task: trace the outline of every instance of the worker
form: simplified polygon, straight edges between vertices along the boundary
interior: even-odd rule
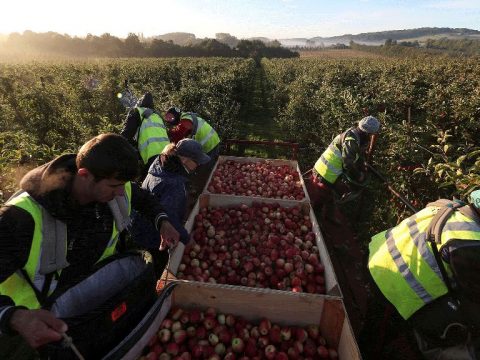
[[[154,196],[131,181],[137,174],[137,155],[135,149],[121,135],[108,133],[97,136],[86,142],[76,154],[66,154],[28,172],[20,182],[21,191],[12,197],[0,210],[0,326],[0,338],[19,334],[31,348],[37,348],[45,344],[60,340],[67,329],[66,323],[54,316],[52,312],[40,308],[55,294],[70,289],[91,274],[97,263],[115,254],[120,232],[128,225],[130,209],[136,209],[152,222],[159,231],[158,246],[173,246],[179,241],[179,234],[168,221],[168,217]],[[1,350],[3,359],[8,357]]]
[[[406,219],[395,227],[374,236],[369,246],[369,254],[368,267],[374,282],[384,296],[413,329],[420,350],[427,359],[478,359],[480,355],[480,189],[471,193],[468,204],[457,201],[441,200],[427,205],[427,207]]]
[[[146,189],[154,194],[166,212],[170,220],[180,234],[180,240],[186,245],[189,240],[189,236],[183,225],[187,209],[187,192],[188,174],[194,171],[199,166],[203,166],[210,162],[210,157],[204,153],[200,144],[196,141],[192,139],[182,139],[176,144],[172,143],[166,146],[162,153],[155,160],[150,168],[147,176],[143,182],[142,188]],[[165,251],[155,251],[156,243],[156,239],[158,239],[158,231],[143,217],[137,213],[133,217],[131,233],[137,242],[145,246],[152,254],[156,260],[155,263],[160,265],[160,269],[163,269],[168,257]]]
[[[322,154],[313,167],[311,180],[313,187],[313,191],[312,201],[315,207],[319,205],[322,207],[322,215],[325,219],[339,224],[339,219],[335,216],[336,210],[336,199],[342,194],[347,192],[351,186],[358,187],[365,183],[366,179],[365,153],[370,142],[371,136],[379,131],[380,123],[374,116],[368,116],[361,119],[356,127],[352,127],[341,134],[337,135],[328,147]]]
[[[142,179],[144,178],[151,164],[154,160],[170,142],[164,121],[161,115],[154,110],[153,96],[150,92],[146,92],[138,101],[137,105],[129,111],[122,130],[120,134],[126,138],[138,151],[140,157],[143,164]]]
[[[168,132],[172,142],[176,143],[185,138],[192,138],[201,144],[203,150],[211,159],[211,161],[215,162],[219,154],[219,149],[220,139],[218,134],[208,122],[200,117],[196,113],[190,112],[182,112],[178,107],[170,107],[165,114],[165,119],[168,125]]]
[[[207,179],[217,160],[220,152],[220,139],[218,134],[212,126],[207,121],[200,117],[196,113],[190,112],[184,112],[176,107],[170,107],[165,114],[165,118],[168,129],[168,133],[172,142],[176,143],[185,138],[192,138],[201,144],[203,150],[211,159],[209,163],[199,168],[192,180],[192,190],[194,194],[202,191]]]

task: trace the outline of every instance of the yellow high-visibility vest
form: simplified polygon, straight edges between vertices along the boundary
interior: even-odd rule
[[[334,184],[337,179],[343,172],[343,167],[342,148],[344,141],[348,141],[353,140],[358,141],[360,140],[354,137],[355,134],[351,131],[353,128],[348,130],[341,134],[337,135],[327,148],[322,154],[315,164],[314,168],[318,174],[324,178],[328,183]],[[359,155],[357,153],[357,160]]]
[[[12,205],[20,208],[28,212],[32,217],[34,221],[34,229],[33,238],[28,259],[24,269],[32,284],[40,291],[42,290],[47,276],[41,270],[41,264],[42,248],[45,244],[44,235],[52,232],[45,227],[44,216],[45,211],[26,191],[6,202],[8,205]],[[0,284],[0,294],[9,296],[14,302],[16,306],[24,306],[30,309],[37,309],[41,307],[36,295],[30,284],[24,277],[24,272],[18,270]],[[110,239],[103,253],[97,262],[102,260],[114,254],[119,237],[119,232],[115,220],[114,220],[112,232]],[[122,201],[127,203],[128,215],[131,211],[131,182],[125,183],[125,193],[123,197],[116,199],[116,201]],[[47,295],[52,294],[57,285],[57,281],[54,275]],[[65,254],[58,254],[57,257],[62,257],[66,259],[66,251],[67,247],[65,243]],[[58,276],[60,275],[62,268],[54,269]],[[68,239],[49,239],[53,241],[65,241]],[[62,262],[68,266],[68,263]]]
[[[395,227],[375,235],[369,245],[370,252],[368,266],[370,273],[383,294],[396,308],[403,318],[407,319],[425,305],[446,294],[448,290],[444,282],[438,265],[431,249],[431,245],[427,238],[427,231],[432,220],[439,208],[438,206],[429,206],[408,218]],[[438,246],[439,250],[453,239],[464,240],[480,240],[480,225],[476,222],[458,211],[454,211],[444,225],[441,236],[441,242]],[[449,276],[451,276],[451,270],[448,263],[442,262]]]
[[[153,156],[159,155],[170,141],[167,132],[163,119],[159,114],[148,108],[137,107],[142,121],[138,131],[137,138],[138,149],[144,164],[147,164],[148,160]]]
[[[189,112],[181,114],[181,119],[187,119],[192,121],[193,126],[193,130],[192,135],[193,139],[200,143],[204,152],[208,153],[220,143],[220,139],[217,132],[215,131],[209,123],[194,113]]]

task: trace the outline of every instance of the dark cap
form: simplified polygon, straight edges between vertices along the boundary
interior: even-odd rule
[[[177,155],[187,157],[191,159],[199,165],[207,164],[210,160],[210,157],[203,152],[202,147],[198,142],[190,138],[186,138],[179,141],[176,145],[176,151]]]
[[[178,124],[180,120],[181,114],[181,110],[177,107],[171,107],[166,111],[166,115],[169,114],[173,115],[173,120],[171,120],[171,118],[167,116],[165,116],[165,118],[166,120],[174,125]]]

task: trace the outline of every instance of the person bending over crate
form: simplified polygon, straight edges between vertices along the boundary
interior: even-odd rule
[[[355,191],[361,189],[367,181],[367,173],[365,165],[365,154],[372,135],[378,133],[380,127],[380,123],[374,116],[367,116],[359,121],[358,126],[350,128],[341,134],[337,135],[332,142],[316,162],[312,170],[311,181],[313,185],[313,192],[312,201],[314,206],[321,206],[322,210],[322,215],[325,219],[339,225],[340,221],[335,216],[338,199],[341,195],[349,192],[353,195]]]
[[[199,169],[192,180],[193,190],[194,193],[200,193],[203,189],[210,173],[214,166],[218,158],[220,151],[220,139],[216,130],[205,120],[193,112],[184,112],[176,107],[170,107],[165,114],[165,119],[167,126],[169,136],[172,142],[176,143],[185,138],[192,138],[201,144],[203,150],[211,159],[209,163]]]
[[[384,296],[413,329],[420,350],[427,359],[480,359],[480,189],[471,193],[468,204],[456,200],[452,201],[443,199],[427,205],[427,207],[406,219],[396,226],[373,237],[369,247],[370,252],[369,256],[368,267],[374,282]]]
[[[154,160],[144,181],[143,180],[142,188],[147,190],[154,194],[166,212],[171,222],[180,234],[180,239],[185,245],[189,240],[188,234],[183,226],[187,209],[187,192],[188,174],[193,172],[200,166],[204,166],[209,163],[210,157],[204,153],[200,144],[196,141],[192,139],[182,139],[176,144],[172,143],[168,145],[158,157]],[[168,256],[166,251],[156,249],[156,241],[159,235],[157,230],[142,216],[138,213],[134,213],[131,229],[131,233],[137,243],[144,245],[154,257],[157,270],[162,270],[166,263]]]

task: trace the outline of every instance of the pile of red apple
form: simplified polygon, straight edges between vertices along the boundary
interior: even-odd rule
[[[207,188],[210,193],[250,196],[258,196],[272,198],[295,200],[303,200],[305,196],[299,174],[297,170],[287,165],[274,165],[268,162],[237,162],[229,160],[218,165]]]
[[[140,360],[201,359],[217,360],[224,359],[232,360],[263,359],[285,360],[290,359],[338,359],[337,351],[326,344],[326,340],[321,334],[318,325],[309,325],[305,327],[289,326],[282,326],[272,323],[264,317],[258,324],[253,324],[247,321],[242,317],[217,312],[215,308],[208,308],[203,312],[196,309],[188,310],[176,307],[172,309],[162,323],[158,333],[153,336],[144,352],[146,355],[141,357]]]
[[[319,254],[309,215],[303,214],[300,206],[290,207],[281,207],[278,203],[272,204],[254,202],[252,206],[242,205],[227,207],[203,207],[195,217],[192,233],[192,240],[185,250],[176,277],[186,280],[265,288],[322,294],[325,293],[324,265],[320,263]]]

